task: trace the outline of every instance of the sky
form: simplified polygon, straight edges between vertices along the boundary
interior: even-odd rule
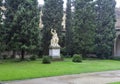
[[[117,4],[116,7],[120,7],[120,0],[116,0]]]
[[[116,2],[116,7],[120,7],[120,0],[116,0],[117,4]],[[39,0],[37,1],[41,4],[44,4],[44,0]],[[66,4],[66,2],[67,0],[64,0],[64,8]]]

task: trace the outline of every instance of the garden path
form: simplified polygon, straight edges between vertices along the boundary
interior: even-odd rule
[[[120,70],[115,70],[117,71],[107,71],[101,72],[87,73],[72,75],[59,76],[53,77],[41,78],[26,80],[16,81],[12,81],[4,84],[106,84],[108,83],[120,81]]]

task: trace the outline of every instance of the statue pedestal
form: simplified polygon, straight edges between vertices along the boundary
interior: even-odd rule
[[[60,47],[50,47],[49,50],[49,56],[51,56],[53,60],[60,60],[61,59],[60,52]]]

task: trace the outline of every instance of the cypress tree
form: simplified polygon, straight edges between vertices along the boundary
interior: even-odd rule
[[[44,27],[43,26],[42,34],[43,34],[42,38],[42,42],[43,54],[49,55],[48,54],[48,52],[50,43],[51,35],[50,31],[52,28],[56,30],[58,34],[58,36],[60,39],[61,42],[61,38],[62,26],[61,26],[63,14],[63,0],[44,0],[44,4],[45,2],[43,9],[43,15],[42,19]]]
[[[0,31],[1,31],[2,23],[2,7],[1,9],[2,5],[2,0],[0,0]],[[1,36],[1,32],[0,33]],[[0,40],[0,42],[1,42],[1,41]]]
[[[92,0],[76,0],[74,4],[75,6],[74,21],[74,26],[73,24],[74,30],[74,52],[79,54],[79,53],[83,55],[85,57],[87,53],[90,53],[93,49],[94,42],[95,28],[95,18],[94,5],[94,1]]]
[[[20,51],[21,53],[21,60],[24,60],[25,52],[25,51],[30,50],[34,50],[38,45],[40,41],[40,37],[39,24],[39,15],[40,17],[39,11],[38,4],[37,0],[6,0],[6,6],[7,10],[5,14],[6,18],[5,23],[6,26],[5,26],[7,34],[6,32],[6,43],[8,46],[10,50],[16,51]]]
[[[4,50],[5,52],[6,46],[4,39],[5,36],[4,31],[5,33],[4,22],[5,17],[4,19],[4,13],[6,9],[4,7],[4,2],[3,4],[2,0],[0,0],[0,55]]]
[[[73,41],[72,37],[73,38],[72,34],[73,36],[72,27],[72,17],[71,4],[72,6],[71,0],[67,0],[67,4],[66,15],[66,40],[65,44],[66,42],[65,48],[66,46],[66,51],[67,55],[72,55],[73,53],[73,44],[71,43],[73,43],[72,39]]]
[[[2,7],[1,9],[2,5],[2,0],[0,0],[0,26],[1,28],[2,18]]]
[[[2,7],[1,9],[2,5],[2,0],[0,0],[0,45],[1,47],[2,45],[2,26],[3,28],[2,23]],[[0,53],[1,55],[2,48],[0,47]]]
[[[97,0],[97,4],[96,8],[97,12],[97,16],[96,23],[97,21],[96,25],[97,24],[96,34],[96,38],[95,42],[96,44],[96,48],[95,48],[97,56],[100,58],[109,58],[112,54],[114,41],[115,35],[115,3],[116,5],[115,0]]]

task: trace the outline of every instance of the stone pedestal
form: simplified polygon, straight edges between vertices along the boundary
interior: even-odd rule
[[[50,47],[49,50],[49,56],[51,56],[53,60],[57,60],[61,59],[60,52],[60,47]]]

